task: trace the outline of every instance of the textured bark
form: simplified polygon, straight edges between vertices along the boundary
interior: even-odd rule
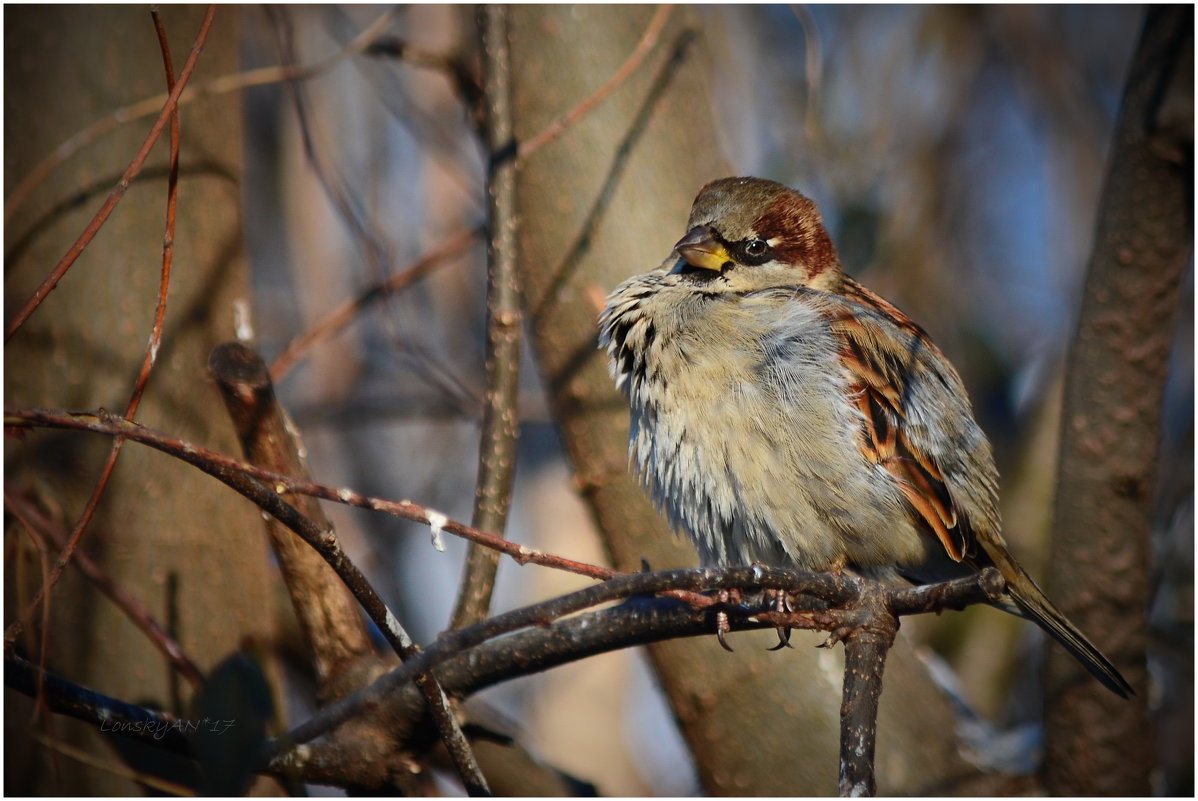
[[[488,155],[488,286],[486,348],[487,379],[472,526],[500,534],[504,533],[515,474],[516,445],[519,423],[517,415],[521,343],[523,327],[516,269],[515,150],[512,114],[508,9],[502,5],[488,5],[478,10],[483,69],[483,89],[485,101],[484,134]],[[473,543],[468,548],[466,565],[452,621],[453,628],[460,628],[488,617],[500,554]]]
[[[318,688],[327,690],[331,678],[345,670],[349,663],[376,655],[357,603],[345,585],[319,553],[273,516],[264,520],[298,623],[308,645]],[[253,464],[293,477],[307,480],[308,470],[295,429],[277,400],[266,365],[257,353],[241,342],[220,344],[210,355],[209,369],[222,394],[239,438],[245,458]],[[286,498],[301,514],[326,531],[334,531],[317,499],[307,496]],[[330,700],[329,694],[322,694],[322,700]]]
[[[1070,356],[1065,394],[1050,592],[1065,613],[1094,638],[1139,693],[1129,702],[1118,699],[1088,677],[1067,655],[1054,649],[1049,660],[1045,784],[1054,795],[1149,795],[1154,752],[1147,708],[1151,694],[1147,675],[1150,527],[1159,451],[1161,404],[1181,279],[1192,252],[1192,7],[1151,7],[1129,75],[1114,138],[1077,330]]]
[[[538,150],[523,164],[516,183],[520,224],[520,278],[544,381],[575,471],[577,484],[601,526],[615,564],[625,570],[638,570],[644,557],[654,569],[692,565],[698,561],[690,546],[671,534],[627,469],[628,410],[607,375],[606,358],[596,350],[595,320],[604,297],[621,279],[654,268],[682,233],[694,192],[706,181],[728,174],[718,155],[707,91],[703,37],[681,40],[681,59],[673,67],[665,68],[687,28],[697,30],[695,18],[679,9],[642,69],[558,139]],[[654,645],[648,650],[696,762],[704,788],[711,793],[737,795],[835,794],[842,654],[810,648],[816,639],[796,632],[796,648],[782,653],[765,653],[773,634],[745,634],[731,637],[736,654],[724,654],[712,637]],[[653,10],[603,6],[513,7],[513,69],[518,139],[523,142],[597,89],[632,52]],[[975,775],[959,757],[951,712],[903,641],[892,654],[887,669],[888,691],[882,694],[877,768],[881,792],[918,792],[922,787],[946,787],[951,778]],[[656,103],[643,109],[662,75],[669,75]]]
[[[173,622],[177,639],[202,670],[209,670],[247,640],[265,641],[274,637],[271,570],[257,512],[248,504],[188,466],[145,448],[126,444],[106,494],[81,546],[122,587],[142,599],[161,620]],[[167,141],[165,134],[112,217],[57,288],[5,347],[5,405],[124,409],[146,347],[158,288],[165,216]],[[181,114],[182,150],[174,266],[162,345],[138,420],[226,452],[236,452],[236,440],[204,368],[210,347],[233,336],[233,303],[244,298],[238,176],[240,169],[240,110],[236,96],[190,103]],[[56,144],[123,104],[166,91],[162,60],[148,8],[106,6],[26,7],[5,10],[5,192]],[[139,631],[70,567],[52,596],[48,667],[69,678],[127,700],[150,702],[186,713],[187,693]],[[5,305],[8,313],[25,300],[86,224],[142,142],[152,120],[129,124],[88,146],[53,173],[6,225]],[[5,478],[12,486],[30,490],[57,521],[73,527],[112,441],[106,438],[39,432],[5,444]],[[136,784],[48,754],[30,738],[30,706],[9,693],[6,791],[21,794],[137,794]],[[237,70],[236,11],[221,9],[194,77],[199,81]],[[205,10],[199,6],[161,9],[177,70],[185,58]],[[52,735],[85,747],[105,762],[119,761],[103,738],[90,728],[55,718]],[[6,621],[30,599],[16,576],[31,563],[6,560],[9,591]],[[29,542],[15,525],[6,532],[6,546]],[[34,561],[29,584],[36,588],[38,572]]]

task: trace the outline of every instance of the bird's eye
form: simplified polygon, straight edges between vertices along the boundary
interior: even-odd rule
[[[747,242],[744,249],[746,254],[752,256],[759,256],[764,254],[768,249],[768,244],[763,240],[758,237]]]

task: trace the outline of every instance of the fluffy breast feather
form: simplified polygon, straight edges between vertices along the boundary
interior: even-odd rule
[[[658,272],[632,278],[614,291],[600,319],[601,341],[609,354],[612,374],[632,406],[631,456],[655,500],[675,525],[694,538],[705,563],[746,563],[757,561],[822,570],[838,562],[879,563],[921,558],[926,544],[907,519],[906,505],[891,476],[865,463],[854,448],[861,414],[846,398],[849,380],[839,362],[829,308],[834,296],[787,287],[748,293],[704,293],[682,284],[679,276]]]

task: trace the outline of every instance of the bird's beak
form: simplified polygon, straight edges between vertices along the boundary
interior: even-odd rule
[[[692,267],[716,271],[720,271],[725,264],[731,261],[729,254],[722,244],[717,240],[711,228],[707,226],[697,226],[692,229],[680,240],[675,244],[675,249],[683,259]]]

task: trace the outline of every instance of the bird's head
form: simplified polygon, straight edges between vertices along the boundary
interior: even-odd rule
[[[808,198],[776,182],[754,178],[724,178],[709,183],[701,189],[693,204],[688,224],[688,233],[674,246],[680,258],[671,272],[697,283],[708,284],[713,291],[749,291],[776,286],[799,286],[834,292],[842,276],[836,252],[815,203]]]

